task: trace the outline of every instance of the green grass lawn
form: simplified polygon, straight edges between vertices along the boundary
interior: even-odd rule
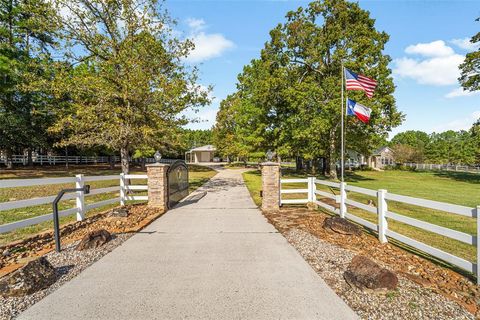
[[[62,166],[29,169],[27,168],[20,168],[16,170],[0,170],[0,179],[10,179],[17,178],[21,179],[34,178],[67,177],[82,173],[86,176],[111,175],[116,175],[121,172],[120,168],[110,169],[104,166],[71,166],[68,171]],[[55,184],[33,187],[5,188],[0,190],[0,202],[4,202],[56,195],[61,189],[74,187],[74,184]],[[51,204],[40,205],[4,211],[0,211],[0,225],[34,217],[52,212],[52,208]],[[43,223],[19,229],[8,233],[0,234],[0,245],[25,238],[33,234],[48,230],[52,228],[52,222],[47,221]],[[189,165],[189,191],[191,192],[203,184],[216,174],[214,170],[205,167],[193,165]],[[119,196],[119,192],[108,193],[88,196],[85,197],[86,204],[88,204],[110,199]],[[119,186],[119,178],[115,180],[88,182],[92,190],[95,189],[115,186]],[[63,210],[75,207],[76,203],[75,199],[61,201],[59,204],[59,210]],[[87,217],[92,216],[107,209],[118,206],[118,204],[113,204],[94,209],[87,212]],[[62,225],[76,220],[76,215],[75,214],[61,218]],[[146,179],[134,179],[131,184],[142,185],[146,184]],[[133,168],[130,174],[144,174],[145,172],[138,168]],[[146,194],[146,191],[138,191],[134,193],[138,195]]]
[[[474,207],[480,204],[480,175],[471,173],[449,172],[417,172],[392,170],[380,172],[376,171],[357,171],[346,175],[347,184],[375,190],[385,189],[392,193],[461,205],[465,206]],[[390,211],[434,224],[470,234],[476,234],[476,219],[392,201],[388,201]],[[392,230],[414,239],[451,253],[468,260],[476,261],[476,251],[475,247],[437,234],[426,231],[389,219],[389,228]],[[261,176],[259,171],[250,171],[243,174],[245,181],[256,204],[261,205],[260,191],[261,187]],[[376,215],[360,209],[349,206],[347,211],[376,224],[377,220]],[[376,199],[359,193],[348,192],[347,197],[365,204],[371,199],[376,203]],[[281,178],[305,178],[307,174],[298,174],[292,171],[284,170]],[[281,186],[286,189],[307,188],[306,184],[288,184]],[[338,190],[317,184],[317,189],[331,193],[338,194]],[[282,199],[297,198],[306,198],[306,194],[283,194]],[[320,201],[321,196],[317,196]]]

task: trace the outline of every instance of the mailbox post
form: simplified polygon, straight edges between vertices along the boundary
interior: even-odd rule
[[[61,199],[65,193],[76,192],[82,192],[85,194],[89,194],[90,192],[90,185],[85,185],[81,188],[64,189],[59,192],[57,196],[53,202],[53,211],[54,231],[55,241],[56,251],[59,252],[61,251],[60,234],[59,218],[58,209],[58,203]]]

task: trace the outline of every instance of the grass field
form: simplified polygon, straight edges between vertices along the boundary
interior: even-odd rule
[[[399,171],[392,170],[383,172],[371,171],[359,171],[347,174],[346,182],[352,185],[375,190],[385,189],[393,193],[472,207],[480,205],[480,175],[476,174],[455,172],[421,172]],[[396,202],[388,201],[389,210],[403,215],[449,228],[471,234],[476,234],[476,219]],[[476,261],[476,247],[395,221],[389,220],[389,229],[423,242],[471,261]],[[255,202],[259,205],[261,201],[259,194],[261,187],[261,176],[257,170],[244,173],[245,181]],[[349,207],[350,212],[376,224],[377,220],[376,215],[360,209]],[[352,199],[365,204],[371,199],[376,203],[376,199],[359,193],[348,192],[348,197]],[[292,171],[284,171],[281,178],[305,178],[306,174],[297,174]],[[306,198],[306,194],[285,194],[282,198]],[[328,192],[338,194],[338,190],[317,185],[318,189]],[[284,188],[306,188],[306,184],[283,185]]]
[[[115,175],[121,172],[120,168],[110,169],[105,166],[71,166],[68,171],[63,167],[55,166],[57,167],[43,167],[30,169],[26,168],[21,168],[17,170],[0,170],[0,180],[17,178],[21,179],[34,178],[67,177],[82,173],[86,176],[111,175]],[[72,187],[74,184],[57,184],[32,187],[6,188],[0,190],[0,202],[4,202],[56,195],[61,189]],[[4,211],[0,211],[0,225],[17,221],[53,212],[50,204],[44,205],[34,206]],[[12,232],[0,234],[0,245],[13,241],[22,239],[36,233],[51,229],[53,223],[49,222],[45,222],[40,224],[24,228],[18,229]],[[214,170],[201,166],[189,165],[189,186],[190,192],[194,190],[203,184],[216,174]],[[109,199],[118,196],[118,192],[101,194],[84,197],[87,204]],[[119,179],[108,181],[102,181],[90,182],[91,189],[95,189],[115,186],[119,186]],[[59,210],[64,210],[75,206],[76,199],[60,201],[59,206]],[[87,217],[94,215],[107,209],[117,206],[116,204],[110,205],[91,210],[87,212]],[[70,216],[61,218],[61,223],[64,224],[75,220],[75,214]],[[131,169],[131,174],[139,174],[144,173],[138,168]],[[146,180],[133,180],[132,184],[146,184]]]

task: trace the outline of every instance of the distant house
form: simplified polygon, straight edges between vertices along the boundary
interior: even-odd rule
[[[366,157],[360,153],[357,152],[353,150],[348,149],[346,150],[345,167],[348,168],[357,168],[362,166],[367,165]]]
[[[206,146],[197,147],[190,150],[185,153],[185,161],[188,162],[198,163],[207,162],[213,162],[216,149],[213,145],[204,145]]]
[[[383,169],[385,166],[394,165],[395,163],[394,153],[392,149],[387,146],[385,146],[374,151],[370,158],[369,156],[368,162],[368,166],[375,169]]]

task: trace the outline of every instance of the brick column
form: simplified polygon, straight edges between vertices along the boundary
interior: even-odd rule
[[[280,164],[273,162],[266,162],[261,164],[262,180],[262,210],[267,211],[275,211],[279,210],[280,204]]]
[[[157,208],[167,212],[168,209],[168,190],[167,173],[169,166],[168,164],[156,163],[147,165],[148,187],[148,207]]]

